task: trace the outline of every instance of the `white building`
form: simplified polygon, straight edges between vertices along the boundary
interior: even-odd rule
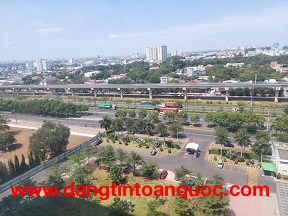
[[[288,176],[288,149],[277,149],[276,154],[276,166],[278,173],[280,173],[282,175]]]
[[[172,50],[171,52],[171,56],[182,56],[182,52],[178,50]]]
[[[90,71],[92,72],[88,72],[84,73],[84,77],[89,78],[91,75],[96,74],[102,72],[100,71]]]
[[[27,62],[25,65],[27,66],[25,67],[29,69],[34,67],[34,66],[33,62]]]
[[[73,59],[71,57],[68,62],[71,66],[73,63]]]
[[[160,77],[160,83],[168,83],[170,80],[170,78],[166,76],[162,77]]]
[[[34,63],[34,68],[35,66],[38,72],[47,71],[49,68],[50,70],[50,64],[47,60],[43,59],[38,59],[40,60],[36,60]]]
[[[167,58],[167,46],[161,46],[157,47],[147,47],[146,50],[146,59],[149,61],[165,61]]]

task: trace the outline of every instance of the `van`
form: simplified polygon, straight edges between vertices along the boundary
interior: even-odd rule
[[[223,160],[221,159],[219,159],[217,165],[218,168],[222,169],[224,165],[223,162]]]

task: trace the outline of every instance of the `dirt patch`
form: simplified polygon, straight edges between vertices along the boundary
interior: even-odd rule
[[[17,141],[15,144],[10,146],[9,148],[9,152],[0,153],[0,161],[7,163],[9,159],[14,157],[14,155],[17,155],[21,161],[21,155],[24,154],[25,158],[27,156],[29,143],[29,139],[35,132],[36,131],[31,129],[15,128],[11,127],[9,132],[13,133],[14,134]],[[86,141],[90,139],[89,137],[70,135],[69,139],[69,143],[66,149],[70,149],[76,146],[81,143]]]

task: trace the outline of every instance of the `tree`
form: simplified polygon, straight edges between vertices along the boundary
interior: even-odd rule
[[[149,113],[148,120],[154,122],[158,121],[158,117],[159,113],[156,111],[152,111]]]
[[[127,115],[127,111],[123,109],[118,109],[117,111],[116,109],[115,116],[117,118],[125,118]]]
[[[140,175],[144,176],[148,176],[148,177],[152,175],[158,168],[159,170],[159,167],[155,162],[149,161],[145,163],[140,167],[139,171]]]
[[[133,169],[133,173],[135,174],[136,170],[136,165],[140,165],[143,164],[144,160],[143,160],[142,156],[137,153],[133,151],[129,154],[128,158],[128,162],[132,165]]]
[[[260,137],[262,138],[257,139],[257,141],[253,144],[252,149],[259,157],[260,155],[261,161],[262,163],[262,156],[263,154],[267,154],[271,153],[271,143],[270,145],[269,140],[264,139],[266,138]]]
[[[246,107],[246,103],[242,102],[237,102],[236,105],[238,107],[238,111],[241,112],[243,112],[245,107]]]
[[[122,177],[122,168],[120,166],[116,165],[112,165],[109,170],[109,176],[112,181],[116,183],[119,182],[120,182],[120,181]]]
[[[36,131],[30,138],[29,149],[29,151],[31,151],[35,157],[40,157],[41,162],[42,161],[44,160],[48,157],[54,157],[58,155],[59,155],[65,151],[68,144],[68,139],[70,135],[70,129],[67,127],[61,124],[55,124],[51,122],[47,122],[43,124],[41,128]]]
[[[263,139],[269,142],[270,140],[270,136],[269,132],[265,131],[257,131],[256,135],[255,139],[256,137],[256,140]]]
[[[20,170],[21,174],[22,173],[26,172],[28,169],[28,164],[27,166],[26,161],[24,156],[22,153],[21,157]]]
[[[112,122],[111,117],[110,119],[107,115],[105,116],[104,116],[102,120],[99,121],[100,125],[100,127],[105,129],[105,133],[107,136],[107,130],[111,128]]]
[[[0,184],[2,184],[6,182],[9,178],[9,175],[8,170],[6,164],[0,161]]]
[[[30,150],[28,154],[29,166],[30,168],[34,168],[35,166],[35,161],[33,155],[33,154]]]
[[[136,131],[134,132],[140,132],[140,133],[145,130],[146,125],[146,121],[145,121],[141,119],[137,119],[134,124],[135,128],[136,126]]]
[[[19,159],[17,155],[14,155],[14,160],[15,174],[17,175],[21,174],[20,167]]]
[[[200,121],[200,116],[198,115],[193,115],[193,117],[192,115],[190,119],[193,123],[194,121],[194,125],[195,124]]]
[[[181,166],[175,169],[174,171],[175,175],[175,179],[179,179],[180,180],[184,179],[187,174],[192,173],[192,170],[189,169],[182,165]]]
[[[168,119],[169,124],[170,122],[175,120],[176,114],[172,112],[165,112],[162,117],[166,122]]]
[[[187,112],[182,110],[182,112],[181,110],[178,114],[177,112],[176,119],[182,123],[187,121],[188,120],[188,116]]]
[[[3,131],[9,130],[10,128],[7,123],[8,121],[8,119],[6,117],[0,116],[0,130]]]
[[[211,121],[212,123],[214,119],[214,113],[210,112],[206,114],[204,121],[208,123],[208,127],[209,126]]]
[[[122,119],[118,118],[114,119],[112,121],[112,128],[113,130],[118,131],[118,135],[119,133],[119,131],[123,131],[124,123],[124,121]]]
[[[16,142],[16,139],[15,139],[13,134],[5,132],[0,132],[0,149],[5,150],[11,145],[15,142]]]
[[[221,157],[222,155],[222,147],[223,147],[222,145],[228,142],[228,137],[229,133],[227,129],[223,127],[216,127],[215,130],[215,139],[216,143],[222,144],[221,145]]]
[[[247,130],[245,129],[241,129],[238,131],[237,132],[235,136],[235,140],[240,144],[241,148],[241,158],[243,154],[243,147],[248,146],[250,142],[250,137]]]
[[[138,112],[138,115],[140,119],[144,119],[147,115],[147,110],[144,108],[140,108]]]
[[[216,174],[212,175],[209,179],[210,184],[211,182],[211,186],[218,185],[222,185],[222,186],[226,184],[225,180],[222,176],[218,174]]]
[[[160,122],[162,123],[158,123],[155,129],[158,134],[159,132],[160,136],[164,137],[164,141],[165,143],[165,138],[168,134],[169,135],[167,127],[164,123]]]
[[[152,131],[155,129],[155,125],[154,124],[150,122],[146,122],[145,127],[146,134],[151,135]]]
[[[135,118],[136,117],[136,113],[135,110],[129,110],[128,113],[129,118]]]
[[[129,202],[126,200],[122,200],[118,197],[116,197],[115,196],[114,201],[109,208],[110,208],[109,212],[109,216],[127,216],[129,212],[133,210],[132,207],[133,207],[131,202]]]
[[[124,162],[128,161],[128,156],[127,152],[126,152],[123,150],[119,148],[119,149],[116,150],[115,155],[117,161],[119,161],[121,166],[122,166]]]
[[[108,165],[108,167],[111,163],[116,161],[115,151],[114,150],[112,146],[103,146],[98,149],[98,156],[100,160],[101,163],[105,165]]]
[[[183,131],[183,127],[181,123],[175,122],[177,123],[174,123],[170,125],[169,124],[168,130],[173,134],[171,135],[178,138],[178,133],[181,131]]]
[[[16,176],[15,173],[16,175],[15,168],[14,164],[11,159],[9,159],[8,162],[9,174],[11,178],[14,178]]]

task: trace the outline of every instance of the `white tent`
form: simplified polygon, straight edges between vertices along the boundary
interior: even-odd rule
[[[195,151],[199,150],[199,144],[192,142],[194,143],[188,143],[185,148],[187,152],[188,151],[192,151],[190,150]]]

